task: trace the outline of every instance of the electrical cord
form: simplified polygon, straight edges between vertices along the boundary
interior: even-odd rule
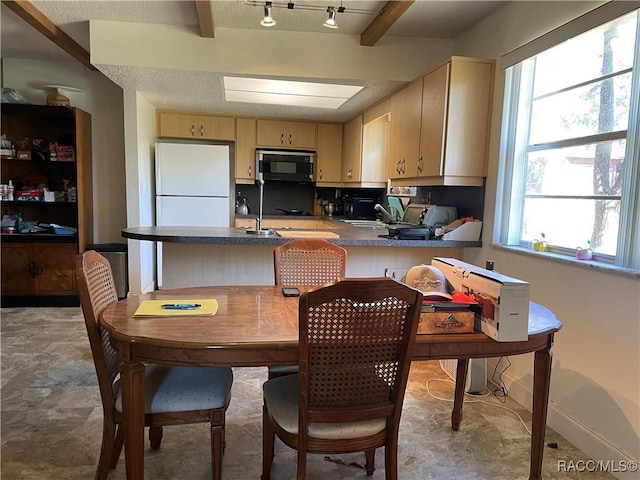
[[[514,410],[505,406],[485,401],[486,400],[465,400],[465,403],[481,403],[506,410],[512,413],[516,416],[527,432],[530,436],[532,434],[530,428],[525,423],[521,416]],[[430,385],[431,381],[439,381],[449,383],[455,385],[454,380],[438,378],[440,379],[429,379],[426,384],[426,388],[428,393],[431,397],[441,401],[452,402],[455,400],[439,397],[431,392]],[[484,398],[493,395],[501,402],[506,402],[506,394],[504,400],[498,397],[493,393],[497,390],[500,390],[500,388],[481,395],[475,395],[465,392],[465,396],[473,398]],[[504,369],[500,374],[504,373]]]
[[[505,372],[511,365],[509,358],[502,356],[496,364],[493,371],[491,379],[492,383],[498,387],[492,391],[493,394],[497,399],[503,403],[505,403],[508,396],[508,390],[504,382],[502,377]],[[499,373],[497,373],[499,366],[504,362],[508,363],[505,367],[501,369]]]

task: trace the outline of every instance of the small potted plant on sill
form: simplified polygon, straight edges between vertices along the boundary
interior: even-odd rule
[[[535,239],[533,243],[533,249],[536,251],[542,252],[546,251],[547,247],[547,243],[545,234],[543,231],[541,234],[541,238],[539,239]]]
[[[592,253],[591,242],[589,239],[587,242],[587,247],[585,248],[578,247],[576,251],[576,258],[579,260],[591,260],[592,258]]]

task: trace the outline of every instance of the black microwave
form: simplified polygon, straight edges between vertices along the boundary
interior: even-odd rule
[[[314,168],[316,153],[312,151],[297,151],[256,149],[256,170],[259,179],[261,174],[264,181],[290,181],[306,183],[310,183],[314,182]]]

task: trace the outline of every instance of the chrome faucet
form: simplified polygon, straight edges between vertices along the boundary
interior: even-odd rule
[[[392,207],[391,206],[392,210],[396,210],[395,215],[393,215],[386,210],[381,204],[378,203],[374,205],[374,209],[381,212],[388,217],[391,223],[395,223],[399,220],[397,216],[398,214],[397,210]]]

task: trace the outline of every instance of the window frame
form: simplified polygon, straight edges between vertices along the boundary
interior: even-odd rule
[[[503,66],[506,70],[500,150],[495,224],[493,240],[496,245],[530,250],[530,242],[521,241],[521,226],[523,222],[526,174],[526,156],[529,152],[546,148],[559,148],[598,142],[626,139],[623,188],[620,197],[620,217],[615,256],[594,252],[592,263],[601,263],[627,270],[640,271],[640,198],[640,134],[640,2],[631,2],[636,7],[620,12],[607,4],[538,39],[540,44],[537,49],[531,46],[535,41],[503,56]],[[535,68],[524,68],[524,63],[543,51],[564,41],[608,23],[635,10],[636,12],[636,31],[633,67],[616,72],[616,76],[632,71],[632,83],[630,95],[630,108],[627,129],[602,134],[598,134],[531,145],[523,137],[528,136],[530,116],[533,99],[533,77]],[[550,245],[548,249],[552,254],[575,259],[576,249]],[[602,75],[583,84],[597,82],[612,75]],[[555,43],[549,43],[549,37],[560,39]],[[604,8],[609,7],[608,14],[603,15]],[[574,89],[580,83],[569,86]],[[582,28],[576,27],[577,22]]]

